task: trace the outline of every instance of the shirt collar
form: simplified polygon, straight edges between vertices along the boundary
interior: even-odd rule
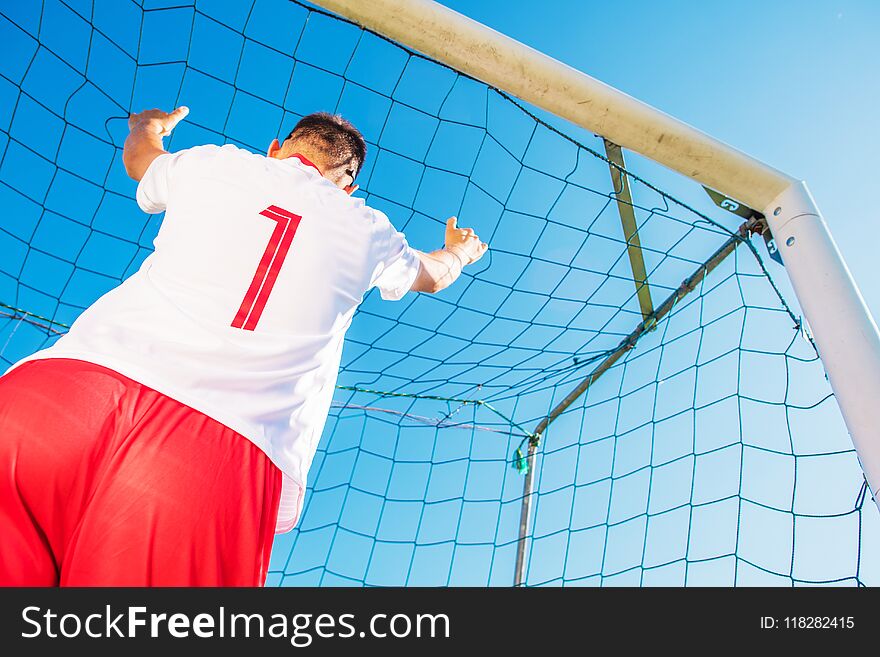
[[[295,153],[289,157],[292,158],[296,158],[303,164],[309,167],[313,168],[317,171],[319,175],[323,176],[323,174],[317,165],[316,165],[306,157],[299,153]]]

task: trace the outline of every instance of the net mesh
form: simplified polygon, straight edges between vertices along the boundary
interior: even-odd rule
[[[120,160],[129,111],[186,104],[192,112],[165,144],[172,151],[203,143],[231,143],[262,152],[274,136],[284,137],[300,116],[320,109],[340,112],[361,128],[371,148],[360,182],[367,203],[384,211],[417,249],[440,248],[445,217],[455,214],[490,244],[490,253],[453,286],[437,295],[411,294],[393,304],[369,293],[348,332],[336,397],[311,470],[304,512],[297,529],[275,538],[269,585],[512,585],[524,483],[520,458],[540,421],[643,322],[609,167],[602,142],[433,61],[308,5],[280,0],[231,2],[46,0],[0,3],[0,39],[7,43],[0,67],[0,353],[4,367],[51,343],[88,305],[140,267],[162,218],[141,213]],[[834,399],[783,276],[776,286],[752,244],[746,240],[638,340],[541,434],[536,452],[525,583],[529,585],[629,585],[870,584],[880,582],[880,522]],[[654,306],[679,288],[738,227],[741,220],[714,207],[696,185],[627,152],[627,172]]]

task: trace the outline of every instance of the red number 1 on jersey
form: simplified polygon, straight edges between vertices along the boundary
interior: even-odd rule
[[[300,221],[302,217],[273,205],[259,213],[263,216],[277,222],[249,288],[231,326],[245,330],[254,330],[259,320],[276,280],[281,267],[288,252]]]

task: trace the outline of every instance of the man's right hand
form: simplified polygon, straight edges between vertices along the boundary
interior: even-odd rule
[[[446,221],[445,238],[445,248],[429,253],[416,251],[420,261],[420,269],[411,288],[412,291],[434,293],[441,291],[453,283],[461,274],[464,267],[479,260],[488,250],[488,245],[482,242],[471,228],[458,228],[456,217],[451,217]]]
[[[446,223],[445,238],[445,246],[446,250],[451,252],[461,259],[463,266],[471,264],[480,259],[488,249],[488,245],[480,240],[473,230],[469,228],[457,228],[457,218],[453,216],[448,219]]]

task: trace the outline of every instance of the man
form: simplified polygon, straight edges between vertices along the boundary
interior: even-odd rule
[[[122,158],[127,172],[137,182],[137,204],[148,213],[166,212],[154,249],[137,273],[92,304],[56,344],[16,364],[0,381],[0,585],[263,585],[274,534],[292,529],[301,511],[307,474],[331,403],[345,333],[365,292],[377,286],[383,299],[399,299],[409,290],[434,293],[448,286],[488,249],[471,230],[457,228],[455,217],[446,222],[445,248],[427,254],[413,249],[382,213],[351,196],[367,150],[362,135],[342,117],[321,113],[302,118],[282,145],[274,139],[265,157],[230,145],[197,147],[169,154],[161,142],[189,111],[182,106],[169,114],[155,109],[131,116]]]

